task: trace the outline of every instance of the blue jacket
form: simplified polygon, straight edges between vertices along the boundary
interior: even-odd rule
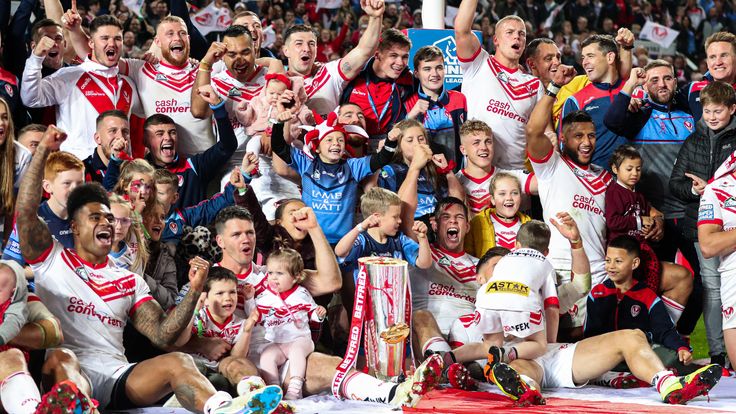
[[[630,140],[639,151],[642,157],[642,172],[641,179],[636,188],[645,195],[650,203],[665,214],[667,218],[684,218],[685,210],[683,202],[670,193],[668,183],[680,148],[689,135],[695,131],[695,121],[689,113],[645,99],[644,104],[638,112],[628,112],[628,106],[632,97],[622,91],[615,98],[604,119],[604,123],[609,130]]]
[[[183,209],[172,208],[165,220],[165,227],[162,233],[161,242],[169,242],[178,243],[183,234],[183,230],[184,226],[196,227],[200,225],[205,226],[212,222],[220,211],[224,208],[234,204],[243,205],[243,196],[239,196],[235,187],[228,183],[223,192],[218,193],[209,199],[204,200],[197,204]]]
[[[690,349],[688,345],[676,330],[673,322],[666,310],[664,304],[654,291],[646,287],[644,283],[637,281],[633,287],[623,294],[617,289],[612,281],[608,279],[592,288],[587,300],[587,317],[584,329],[585,337],[590,337],[622,329],[640,329],[646,334],[650,341],[674,350],[685,349]]]
[[[563,106],[561,120],[570,113],[579,110],[584,110],[592,117],[596,130],[596,141],[595,150],[591,163],[604,167],[610,171],[609,161],[613,151],[621,145],[626,143],[626,138],[618,135],[608,129],[604,123],[605,116],[615,97],[620,91],[624,83],[624,79],[618,79],[614,84],[592,82],[566,100]],[[560,122],[560,133],[562,126],[562,122]]]

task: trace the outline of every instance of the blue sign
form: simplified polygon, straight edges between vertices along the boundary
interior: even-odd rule
[[[406,32],[412,43],[409,59],[409,66],[412,71],[414,70],[413,63],[414,56],[417,50],[423,46],[432,45],[437,46],[442,52],[444,56],[445,74],[444,85],[446,90],[452,89],[462,84],[462,72],[459,62],[457,58],[456,45],[454,34],[454,30],[418,29],[408,29]],[[480,31],[473,31],[481,44],[482,44],[482,37]]]

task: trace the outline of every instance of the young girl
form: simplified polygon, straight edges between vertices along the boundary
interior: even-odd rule
[[[302,199],[306,206],[313,208],[319,224],[322,228],[329,243],[334,245],[352,229],[357,201],[358,183],[363,179],[389,162],[396,147],[396,138],[389,136],[383,148],[378,154],[359,158],[344,159],[346,134],[351,133],[367,136],[364,130],[358,126],[340,124],[337,120],[337,116],[334,112],[329,114],[327,121],[322,121],[315,127],[302,127],[309,130],[305,137],[305,143],[316,156],[312,158],[303,151],[288,145],[284,138],[284,124],[274,124],[272,142],[273,153],[278,156],[274,158],[274,168],[278,174],[285,176],[291,168],[301,176],[302,190]],[[279,115],[280,122],[293,119],[290,111],[282,111]]]
[[[432,155],[428,146],[427,132],[419,121],[407,119],[396,124],[388,136],[393,135],[400,141],[391,164],[382,168],[378,175],[377,185],[384,188],[402,195],[401,189],[409,170],[414,167],[421,169],[416,185],[417,199],[417,207],[414,215],[415,219],[433,214],[437,200],[448,196],[448,195],[464,199],[464,193],[461,185],[453,173],[454,161],[448,162],[442,154]],[[415,155],[420,151],[430,151],[428,154],[423,154],[414,161]]]
[[[676,324],[682,313],[687,297],[672,298],[671,296],[682,296],[675,292],[663,291],[660,281],[664,278],[670,280],[689,280],[689,271],[683,267],[672,263],[660,262],[650,245],[648,241],[652,235],[656,220],[662,220],[663,216],[656,209],[652,208],[642,193],[635,191],[635,187],[641,177],[642,158],[634,146],[622,145],[613,152],[610,164],[617,179],[607,187],[605,198],[605,214],[607,229],[607,238],[608,242],[622,235],[629,235],[635,237],[640,244],[640,262],[639,271],[634,273],[634,277],[643,282],[652,290],[660,295],[669,314]],[[688,273],[683,276],[683,272]]]
[[[31,160],[32,154],[15,140],[14,126],[9,106],[6,100],[0,98],[0,245],[3,245],[12,230],[15,195],[19,187],[20,181]]]
[[[299,77],[288,77],[283,74],[267,74],[266,78],[267,84],[261,91],[260,95],[239,107],[236,116],[239,122],[246,126],[246,134],[250,138],[246,145],[246,152],[257,154],[259,158],[258,173],[251,183],[269,221],[273,221],[277,201],[286,198],[299,198],[301,194],[296,183],[288,178],[279,176],[272,168],[272,156],[262,151],[262,142],[270,142],[273,123],[277,122],[277,105],[285,91],[289,90],[293,92],[293,104],[288,110],[297,118],[299,123],[293,123],[289,131],[289,137],[296,137],[299,133],[298,124],[312,125],[314,121],[311,110],[304,104],[307,99],[303,79]]]
[[[465,239],[465,251],[475,257],[482,257],[488,249],[498,246],[513,250],[515,245],[516,235],[521,225],[530,220],[530,217],[520,211],[522,190],[520,180],[513,175],[503,172],[497,172],[490,181],[491,206],[484,209],[470,221],[470,229]]]
[[[114,189],[115,193],[122,196],[130,201],[135,212],[140,213],[155,200],[155,192],[153,176],[155,171],[153,167],[144,159],[135,159],[131,161],[124,162],[121,168],[120,176]]]
[[[255,299],[260,321],[265,326],[265,338],[271,343],[264,348],[260,357],[260,364],[264,379],[270,385],[279,384],[279,369],[288,359],[291,375],[289,385],[284,399],[302,399],[302,388],[305,378],[307,357],[314,349],[309,326],[309,321],[321,322],[325,317],[326,309],[316,304],[306,288],[298,285],[304,278],[304,266],[300,255],[294,249],[283,249],[270,255],[267,262],[268,275],[266,289]]]
[[[109,255],[111,261],[117,266],[131,271],[142,276],[148,257],[148,252],[143,239],[143,235],[138,214],[133,212],[131,203],[118,194],[112,194],[109,196],[110,202],[110,208],[115,218],[112,249]]]

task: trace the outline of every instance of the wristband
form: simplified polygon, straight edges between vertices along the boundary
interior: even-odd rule
[[[199,70],[210,72],[212,67],[209,63],[203,60],[199,62]]]
[[[559,92],[561,88],[561,87],[555,84],[554,82],[550,81],[550,82],[545,90],[545,93],[547,96],[556,97]]]
[[[454,160],[450,160],[447,166],[443,168],[438,168],[436,169],[437,173],[443,175],[447,174],[453,170],[456,166],[456,164]]]
[[[198,72],[210,73],[211,71],[212,70],[208,70],[200,68],[199,70],[198,68]]]
[[[634,47],[633,45],[629,46],[622,46],[624,45],[620,46],[623,49],[629,51],[635,48]]]
[[[247,187],[243,187],[245,188],[239,188],[237,189],[238,193],[240,196],[244,196],[245,195],[247,191]]]
[[[241,168],[240,171],[242,177],[246,184],[250,184],[253,178],[253,176],[249,173],[245,171]]]
[[[225,100],[221,100],[217,105],[209,105],[210,107],[213,111],[218,109],[224,106],[225,102]]]
[[[360,232],[358,233],[362,233],[366,230],[365,229],[362,225],[362,223],[360,223],[355,226],[355,228]]]

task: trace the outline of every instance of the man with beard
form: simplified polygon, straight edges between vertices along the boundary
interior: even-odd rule
[[[304,387],[304,395],[313,395],[332,390],[334,395],[347,399],[372,401],[399,406],[416,404],[420,397],[435,387],[442,367],[442,362],[439,356],[430,357],[416,369],[415,373],[400,384],[385,382],[353,369],[348,369],[342,382],[335,379],[342,358],[335,356],[329,356],[316,351],[308,356]],[[223,259],[218,265],[227,268],[237,275],[239,286],[253,285],[256,295],[266,287],[267,275],[265,267],[253,263],[256,244],[254,223],[251,214],[242,207],[232,206],[221,211],[215,221],[218,245],[223,249]],[[311,208],[305,207],[293,213],[289,218],[296,228],[308,231],[315,247],[317,270],[305,270],[306,278],[302,283],[313,296],[334,292],[341,287],[341,276],[334,254]],[[190,342],[187,346],[192,350],[218,358],[230,349],[221,339],[210,339],[200,338]],[[257,326],[252,333],[249,356],[254,360],[266,343],[262,326]],[[243,375],[256,375],[256,362],[228,368],[240,370]],[[236,313],[243,317],[247,311],[244,297],[239,293]],[[290,377],[286,364],[283,369],[287,371],[283,388],[287,389]]]
[[[685,215],[685,204],[672,194],[669,188],[670,177],[680,149],[684,141],[695,129],[695,122],[693,116],[674,107],[674,100],[677,84],[673,65],[663,60],[650,61],[644,68],[635,68],[628,80],[615,98],[604,119],[605,125],[612,131],[631,140],[642,156],[642,166],[641,177],[636,190],[646,195],[647,200],[665,216],[664,231],[667,237],[653,245],[659,256],[660,260],[674,262],[677,249],[682,252],[695,272],[694,288],[687,306],[693,308],[682,313],[684,317],[679,324],[681,333],[688,334],[692,332],[702,309],[702,287],[699,275],[699,260],[692,241],[686,239],[682,227],[677,225]],[[643,86],[647,95],[641,108],[636,113],[628,110],[634,90],[638,86]]]
[[[191,289],[181,302],[167,314],[150,295],[148,286],[140,276],[110,265],[108,259],[112,244],[114,219],[106,192],[97,184],[81,185],[71,192],[67,205],[74,239],[74,249],[64,249],[51,235],[47,227],[35,214],[41,199],[39,189],[43,166],[50,153],[57,150],[66,138],[65,133],[50,125],[37,151],[28,172],[24,177],[18,197],[18,233],[23,256],[32,266],[36,280],[37,294],[59,321],[65,335],[63,347],[49,351],[43,372],[56,383],[70,378],[81,390],[99,401],[101,409],[121,410],[154,404],[173,392],[184,407],[191,411],[210,414],[244,412],[255,406],[275,408],[280,400],[281,392],[274,388],[234,399],[227,393],[217,392],[204,376],[200,374],[189,356],[179,353],[169,353],[135,364],[130,364],[125,357],[122,339],[123,330],[129,321],[158,348],[170,347],[187,327],[202,291],[210,264],[199,257],[191,259],[189,277]]]
[[[342,104],[337,108],[338,122],[344,125],[353,125],[358,126],[365,130],[366,126],[365,116],[361,107],[354,103],[348,102]],[[348,133],[346,139],[346,144],[345,151],[352,157],[362,157],[369,154],[368,141],[366,138],[358,134]]]
[[[97,117],[103,112],[114,109],[120,110],[128,116],[132,113],[143,116],[135,83],[129,78],[119,73],[119,62],[122,51],[122,25],[115,17],[104,15],[94,19],[90,25],[92,54],[79,66],[61,68],[50,76],[42,77],[43,62],[52,50],[59,49],[56,40],[46,36],[40,39],[26,63],[21,86],[21,98],[26,106],[35,108],[56,105],[56,118],[60,127],[67,131],[72,139],[65,142],[63,150],[69,151],[81,159],[85,159],[92,154],[95,149],[94,135]]]
[[[308,97],[307,106],[324,117],[338,106],[341,94],[347,83],[357,76],[371,57],[379,43],[379,38],[382,25],[382,18],[385,7],[383,0],[361,0],[361,6],[364,12],[369,16],[368,26],[357,45],[341,59],[323,64],[315,63],[317,52],[317,35],[312,27],[304,25],[294,25],[285,31],[283,52],[288,60],[288,75],[293,76],[303,76]]]
[[[96,121],[96,131],[94,137],[97,146],[93,154],[84,160],[86,181],[94,181],[102,184],[111,158],[118,156],[117,152],[122,148],[127,152],[129,151],[130,139],[130,129],[127,116],[122,112],[118,110],[111,110],[101,113]]]

